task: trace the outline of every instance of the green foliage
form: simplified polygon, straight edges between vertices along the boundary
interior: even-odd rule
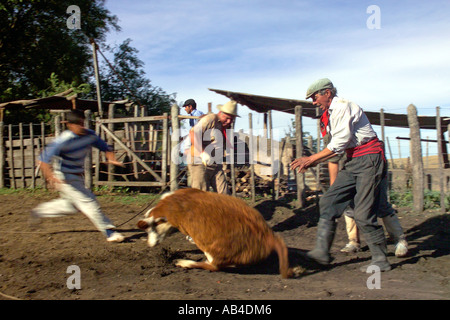
[[[399,207],[407,207],[413,205],[413,192],[409,190],[404,192],[398,192],[390,191],[390,202],[395,205]],[[424,209],[431,209],[440,208],[440,201],[441,197],[440,192],[436,191],[426,190],[424,192]],[[450,194],[445,195],[445,204],[446,208],[450,208]]]
[[[166,93],[160,88],[151,85],[151,81],[147,79],[143,69],[144,63],[137,56],[138,50],[131,46],[131,39],[127,39],[118,47],[111,49],[114,58],[111,65],[104,63],[100,73],[101,78],[102,98],[107,101],[129,99],[141,105],[146,106],[148,115],[161,115],[162,113],[170,111],[170,106],[175,102],[174,95],[170,95]]]
[[[45,89],[39,91],[38,96],[41,97],[47,97],[72,89],[74,94],[89,94],[91,91],[91,85],[87,83],[82,83],[84,84],[77,85],[75,81],[72,81],[72,83],[68,83],[63,80],[60,80],[58,76],[53,72],[48,80],[51,85]]]
[[[109,30],[120,30],[117,17],[111,14],[104,6],[105,0],[79,0],[75,2],[67,0],[7,0],[0,3],[0,102],[31,99],[50,96],[72,88],[84,98],[96,99],[96,91],[89,88],[95,88],[95,79],[93,69],[91,38],[95,41],[103,51],[109,49],[103,43]],[[137,56],[138,51],[129,44],[132,40],[128,39],[112,52],[114,56],[114,71],[107,65],[99,54],[99,62],[104,64],[101,72],[102,98],[107,101],[130,99],[148,107],[148,115],[161,114],[170,110],[170,106],[174,102],[173,95],[166,94],[161,88],[153,86],[145,76],[143,69],[144,64]],[[8,110],[5,116],[5,123],[27,122],[32,120],[49,121],[49,113],[33,110]],[[66,24],[70,16],[66,11],[71,4],[80,7],[81,29],[69,29]]]
[[[413,202],[412,191],[400,192],[391,191],[390,194],[390,203],[399,207],[403,207],[412,206]]]
[[[69,6],[74,4],[73,1],[59,0],[37,0],[31,1],[9,0],[0,3],[0,102],[35,98],[52,86],[52,74],[57,76],[60,83],[69,84],[77,88],[81,85],[88,82],[93,75],[92,66],[92,47],[88,38],[93,38],[98,43],[102,43],[110,29],[119,30],[117,23],[117,17],[112,15],[105,9],[103,0],[77,0],[75,4],[80,7],[81,15],[81,30],[70,30],[67,26],[67,20],[70,15],[65,12]],[[25,121],[19,118],[15,118],[8,122],[14,123],[18,119]]]

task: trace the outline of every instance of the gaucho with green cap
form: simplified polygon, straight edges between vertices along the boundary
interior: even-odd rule
[[[329,133],[332,139],[323,150],[313,155],[296,159],[291,164],[291,169],[303,172],[307,169],[338,155],[347,153],[347,161],[334,182],[319,201],[320,213],[315,248],[307,253],[308,258],[320,264],[328,265],[332,259],[329,253],[334,238],[336,227],[336,219],[342,215],[353,199],[354,205],[355,220],[369,247],[372,255],[372,262],[360,269],[365,272],[369,266],[377,266],[381,272],[392,269],[386,257],[387,252],[386,243],[383,227],[378,224],[376,212],[380,202],[380,191],[382,187],[380,183],[387,173],[383,146],[362,109],[354,102],[337,97],[337,91],[330,79],[324,78],[312,83],[307,89],[306,98],[312,98],[314,106],[321,108],[324,113],[323,119],[326,123],[323,127],[323,133]]]
[[[311,84],[307,90],[306,97],[306,99],[313,97],[311,96],[321,90],[326,89],[333,89],[334,87],[332,82],[327,78],[324,78],[320,79]]]

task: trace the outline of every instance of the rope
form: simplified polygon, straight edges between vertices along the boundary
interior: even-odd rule
[[[116,226],[116,228],[120,227],[124,225],[135,218],[140,215],[151,207],[156,198],[155,198],[142,210],[126,221]],[[166,184],[161,190],[159,194],[157,196],[161,195],[165,190],[171,183],[173,181],[177,180],[180,176],[182,173],[183,175],[182,179],[183,178],[187,171],[185,167],[175,178],[167,183]]]

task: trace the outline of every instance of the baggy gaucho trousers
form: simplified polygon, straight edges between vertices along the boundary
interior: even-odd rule
[[[387,174],[387,168],[384,156],[380,153],[375,154],[368,154],[348,159],[342,170],[340,170],[334,183],[321,199],[319,203],[320,209],[320,218],[331,221],[338,218],[342,215],[349,204],[354,200],[354,219],[359,229],[364,233],[369,233],[383,227],[377,222],[377,214],[380,204],[380,193],[382,185],[381,183]]]

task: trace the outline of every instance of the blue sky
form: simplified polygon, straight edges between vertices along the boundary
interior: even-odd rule
[[[410,102],[417,106],[419,115],[435,115],[437,106],[441,106],[441,115],[450,117],[450,18],[450,1],[394,1],[264,0],[173,0],[155,1],[133,0],[128,1],[106,0],[106,7],[119,18],[120,32],[111,32],[106,40],[109,45],[119,44],[127,38],[133,39],[131,45],[139,50],[138,56],[145,64],[145,70],[153,85],[160,87],[168,93],[176,93],[176,100],[180,102],[192,98],[196,99],[199,109],[206,111],[209,102],[214,106],[227,102],[227,98],[207,90],[211,88],[284,98],[303,99],[308,85],[318,78],[329,77],[338,89],[339,96],[353,100],[366,110],[405,113]],[[274,112],[274,127],[281,136],[289,129],[291,116],[280,112]],[[390,138],[394,156],[398,155],[395,136],[409,137],[409,129],[390,129],[386,133]],[[236,121],[236,129],[248,128],[248,108],[239,105],[240,118]],[[379,7],[379,29],[370,29],[367,25],[375,12],[366,10],[373,4]],[[316,135],[316,122],[304,119],[305,130]],[[254,126],[262,128],[263,116],[253,112]],[[421,137],[435,137],[435,131],[424,130]],[[402,157],[407,151],[409,142],[402,140]]]

